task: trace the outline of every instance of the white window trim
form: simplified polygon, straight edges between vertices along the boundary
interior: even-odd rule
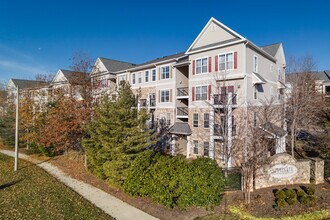
[[[234,58],[234,52],[236,51],[229,51],[227,52],[226,52],[218,54],[218,72],[225,71],[229,71],[234,70],[235,61]],[[226,55],[231,53],[233,57],[233,59],[232,68],[230,69],[227,68]],[[225,68],[224,70],[220,70],[220,57],[221,55],[225,55]]]
[[[169,63],[168,65],[164,65],[160,66],[159,71],[160,69],[160,75],[159,73],[160,77],[160,80],[167,80],[171,79],[170,74],[171,76],[171,68],[170,70],[171,67]],[[169,78],[162,78],[162,69],[166,67],[169,67]]]
[[[196,155],[200,154],[199,153],[199,141],[197,140],[193,140],[192,144],[193,142],[193,153]],[[195,148],[197,148],[197,153],[195,153]],[[197,146],[195,146],[195,141],[197,144]]]
[[[199,113],[198,112],[194,112],[193,115],[193,121],[192,119],[193,123],[193,127],[196,128],[200,127],[199,126]],[[194,126],[195,122],[194,124],[195,121],[195,118],[194,117],[196,113],[197,115],[197,126],[196,127]]]
[[[258,100],[259,94],[257,93],[259,93],[257,88],[258,84],[255,84],[254,87],[253,99],[256,100]]]
[[[138,72],[138,76],[137,79],[138,79],[137,83],[139,84],[143,83],[143,78],[142,74],[143,76],[142,72]],[[140,81],[140,79],[141,79],[141,80]]]
[[[132,73],[132,85],[135,85],[136,83],[136,73]]]
[[[194,86],[195,88],[195,92],[194,97],[195,95],[194,100],[197,101],[207,101],[208,99],[208,92],[209,86],[207,85],[198,85]],[[202,86],[206,86],[207,89],[206,98],[205,100],[201,99],[202,100],[197,100],[197,87],[204,87]]]
[[[207,56],[203,57],[200,57],[195,59],[195,73],[196,75],[205,74],[209,73],[209,57]],[[203,68],[202,63],[202,61],[203,59],[207,59],[207,63],[206,68],[207,66],[207,70],[206,72],[202,72],[202,66]],[[197,73],[197,60],[201,60],[201,73]]]
[[[258,73],[259,63],[259,59],[257,55],[253,55],[253,71],[254,73]],[[257,60],[256,64],[255,61],[255,60]],[[255,59],[256,58],[258,59]]]
[[[210,127],[210,113],[206,113],[208,112],[204,113],[203,114],[203,128],[205,129],[209,129]],[[205,127],[205,115],[208,114],[208,127]]]
[[[145,83],[149,83],[150,81],[150,70],[145,70],[144,73],[144,81]],[[146,77],[146,73],[148,72],[148,77]],[[148,81],[145,80],[148,79]]]
[[[151,80],[152,82],[156,82],[157,78],[157,73],[156,68],[152,69],[151,69],[150,73],[151,71]],[[155,80],[153,80],[153,75],[152,75],[154,70],[155,74]]]
[[[160,100],[159,99],[160,102],[161,103],[170,103],[170,89],[163,89],[158,91],[160,91],[160,98],[159,96]],[[169,101],[163,102],[162,101],[162,92],[165,92],[163,91],[168,91],[169,93]]]

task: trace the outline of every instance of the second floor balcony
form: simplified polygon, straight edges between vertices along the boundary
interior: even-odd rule
[[[237,94],[233,94],[231,97],[231,100],[229,100],[229,94],[215,94],[217,95],[213,95],[214,103],[214,105],[224,105],[222,106],[231,104],[233,105],[237,105]]]
[[[177,107],[177,118],[188,118],[188,114],[189,112],[188,107]]]
[[[189,88],[187,87],[183,87],[181,88],[177,88],[177,99],[188,99],[189,97]]]

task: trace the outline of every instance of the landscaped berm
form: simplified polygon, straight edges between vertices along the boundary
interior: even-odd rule
[[[63,219],[114,219],[103,212],[64,185],[59,182],[43,170],[35,165],[23,161],[19,161],[20,169],[16,172],[13,171],[13,159],[0,153],[0,220],[9,219],[52,219],[56,220]]]

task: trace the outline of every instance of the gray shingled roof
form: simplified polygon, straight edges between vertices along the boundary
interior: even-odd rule
[[[267,45],[260,47],[260,48],[272,56],[275,57],[276,54],[281,44],[282,43],[277,43],[275,44]]]
[[[185,55],[185,52],[179,52],[181,53],[177,53],[172,55],[166,56],[161,57],[163,58],[158,58],[145,62],[141,64],[136,65],[136,67],[142,66],[150,64],[164,61],[172,59],[175,59],[181,57]]]
[[[19,89],[38,88],[37,87],[47,86],[48,84],[47,82],[41,81],[32,80],[16,79],[11,79],[12,81],[15,85],[16,87],[17,85]]]
[[[81,72],[72,71],[70,70],[66,70],[60,69],[60,70],[64,75],[69,82],[70,83],[76,82],[75,83],[79,82],[79,81],[84,79],[84,77],[85,73]]]
[[[287,132],[283,129],[270,122],[269,122],[265,123],[265,124],[261,126],[261,128],[268,132],[277,136],[278,137],[283,137]]]
[[[320,80],[324,80],[325,82],[329,82],[330,80],[330,70],[327,70],[323,71],[315,72],[316,77]]]
[[[170,133],[175,134],[190,135],[192,132],[188,123],[184,122],[175,122],[173,126],[170,127],[169,132]]]
[[[127,69],[131,68],[137,65],[130,63],[116,60],[104,58],[99,57],[101,58],[99,58],[109,72],[111,73]]]

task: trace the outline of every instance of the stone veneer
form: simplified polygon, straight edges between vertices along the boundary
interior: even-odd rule
[[[256,174],[255,185],[255,189],[257,189],[274,186],[280,185],[299,184],[309,184],[311,175],[310,168],[310,160],[305,159],[303,160],[297,160],[290,155],[286,153],[279,153],[281,154],[276,154],[270,157],[270,162],[257,170]],[[286,172],[282,172],[283,178],[276,178],[269,174],[269,169],[277,165],[277,166],[281,166],[287,165],[286,167],[292,171],[292,167],[297,169],[296,173],[292,172],[292,174],[286,177]],[[278,168],[281,169],[287,169],[285,168]],[[281,172],[281,170],[278,171]]]
[[[310,158],[310,159],[312,163],[312,169],[314,172],[312,178],[313,179],[315,184],[324,183],[324,160],[323,160],[319,158]]]

